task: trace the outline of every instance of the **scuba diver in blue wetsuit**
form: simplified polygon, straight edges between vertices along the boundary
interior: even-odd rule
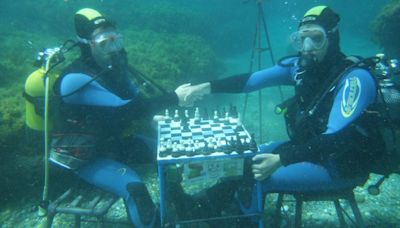
[[[339,16],[327,6],[317,6],[307,11],[300,23],[297,31],[291,35],[291,40],[299,55],[294,57],[283,58],[278,65],[250,74],[243,74],[229,77],[222,79],[191,86],[191,93],[197,97],[211,93],[240,93],[256,91],[265,87],[281,85],[292,85],[295,89],[295,96],[278,106],[285,114],[287,129],[290,140],[285,142],[275,142],[259,146],[260,153],[253,157],[252,172],[255,179],[261,181],[264,193],[284,191],[319,191],[341,189],[365,183],[373,165],[380,157],[385,147],[383,140],[376,126],[376,122],[366,110],[375,103],[377,95],[377,87],[374,77],[365,68],[357,67],[341,52],[339,42]],[[250,206],[250,202],[246,203],[242,209]]]
[[[64,168],[69,169],[85,181],[102,189],[113,193],[123,198],[130,219],[135,227],[156,227],[159,221],[156,207],[152,201],[144,183],[135,171],[127,166],[113,159],[126,150],[138,160],[143,161],[154,161],[156,157],[155,152],[155,147],[145,150],[147,144],[152,147],[148,140],[126,139],[122,137],[122,130],[129,122],[148,116],[152,116],[158,111],[172,105],[184,105],[185,89],[187,85],[180,86],[174,92],[151,98],[144,98],[140,93],[137,87],[130,81],[126,53],[123,47],[122,38],[113,24],[96,10],[86,8],[75,12],[75,26],[81,51],[81,56],[66,68],[54,84],[54,91],[58,98],[52,134],[50,161]]]

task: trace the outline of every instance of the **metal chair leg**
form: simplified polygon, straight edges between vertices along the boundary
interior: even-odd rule
[[[302,208],[303,200],[296,197],[296,204],[295,221],[295,226],[296,228],[300,228],[302,223]]]
[[[275,212],[274,223],[274,227],[280,227],[281,223],[281,209],[282,207],[284,194],[283,193],[279,193],[278,195],[278,199],[277,199]]]
[[[340,203],[338,199],[337,199],[333,200],[333,201],[336,211],[340,225],[340,227],[346,227],[347,225],[345,221],[344,216],[342,212],[342,209]]]
[[[359,209],[353,192],[352,191],[348,199],[349,202],[355,218],[358,226],[360,228],[364,228],[365,226],[361,213]]]

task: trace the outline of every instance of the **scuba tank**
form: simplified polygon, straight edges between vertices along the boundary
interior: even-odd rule
[[[63,61],[63,56],[59,54],[61,49],[57,47],[55,48],[48,48],[43,51],[38,53],[38,56],[34,64],[36,66],[40,68],[31,73],[26,80],[23,95],[25,99],[26,115],[26,125],[31,129],[38,131],[44,131],[45,102],[45,82],[48,78],[48,85],[47,85],[49,89],[48,93],[52,95],[53,85],[56,80],[58,75],[53,73],[49,73],[52,68],[57,64]],[[52,121],[48,120],[50,130]]]
[[[382,53],[377,55],[380,61],[376,63],[375,67],[372,70],[372,72],[375,76],[377,80],[378,86],[378,99],[377,104],[382,106],[386,112],[388,116],[390,124],[394,124],[398,127],[400,127],[400,87],[398,83],[398,77],[400,73],[400,67],[398,59],[392,59],[388,60]]]

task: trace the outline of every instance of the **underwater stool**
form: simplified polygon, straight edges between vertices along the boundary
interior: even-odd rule
[[[48,227],[51,227],[54,217],[58,214],[67,214],[74,215],[75,219],[75,223],[74,227],[80,227],[82,219],[82,216],[93,217],[96,219],[94,220],[84,220],[90,222],[97,222],[97,227],[103,227],[105,222],[104,217],[112,206],[119,198],[107,193],[94,191],[92,190],[78,191],[71,188],[66,191],[59,197],[54,201],[49,203],[47,211],[47,223]]]
[[[363,219],[354,196],[353,188],[348,189],[340,190],[318,192],[291,192],[284,193],[280,192],[277,199],[275,215],[275,226],[280,228],[281,218],[281,210],[283,199],[285,194],[289,194],[294,196],[296,202],[295,213],[295,227],[301,227],[302,219],[302,208],[303,202],[310,201],[332,201],[334,204],[338,218],[340,223],[340,227],[347,227],[343,213],[343,209],[341,206],[339,201],[340,199],[347,200],[352,210],[355,220],[356,226],[361,228],[365,227],[364,224]]]

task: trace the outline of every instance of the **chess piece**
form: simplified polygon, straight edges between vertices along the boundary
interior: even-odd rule
[[[236,136],[236,149],[237,153],[242,154],[244,151],[243,144],[238,134]]]
[[[164,146],[160,146],[159,152],[159,156],[161,157],[165,157],[168,156],[167,148]]]
[[[164,114],[165,118],[165,122],[167,123],[170,123],[171,122],[171,118],[169,114],[169,110],[167,108],[165,111],[165,116]]]
[[[224,123],[224,124],[229,125],[230,121],[229,123],[229,113],[227,112],[225,112]]]
[[[185,115],[183,116],[181,120],[182,132],[189,132],[191,131],[189,125],[189,117],[186,109],[185,111]]]
[[[174,121],[177,122],[180,120],[179,113],[179,112],[176,108],[174,116]]]
[[[199,109],[200,108],[196,107],[194,115],[194,123],[196,124],[200,124],[200,114]]]
[[[251,139],[249,145],[249,150],[253,152],[257,152],[258,150],[258,148],[257,143],[256,143],[254,134],[251,134]]]
[[[178,146],[176,142],[175,141],[172,145],[172,151],[171,156],[175,158],[181,156],[179,155]]]
[[[189,119],[189,111],[186,109],[184,112],[185,118]]]
[[[218,112],[219,111],[215,110],[214,111],[213,119],[214,123],[218,123],[219,122],[218,119]]]

